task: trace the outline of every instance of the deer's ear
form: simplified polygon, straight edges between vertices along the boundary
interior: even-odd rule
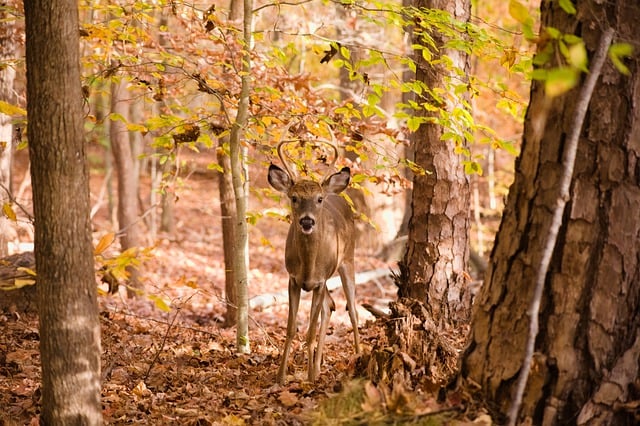
[[[348,167],[344,167],[338,172],[330,176],[322,183],[322,187],[328,192],[333,193],[339,193],[343,191],[348,187],[350,180],[350,170]]]
[[[271,186],[278,191],[285,193],[287,193],[293,183],[289,175],[282,169],[275,165],[271,164],[268,171],[268,181]]]

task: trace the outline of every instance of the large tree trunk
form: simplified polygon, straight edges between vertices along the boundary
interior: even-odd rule
[[[521,422],[528,418],[535,424],[569,424],[614,425],[636,424],[624,404],[637,397],[640,348],[640,211],[640,105],[640,80],[637,49],[630,62],[631,75],[624,76],[610,64],[606,64],[594,92],[580,137],[571,194],[547,275],[539,317],[540,328],[535,344],[535,353],[520,415]],[[526,120],[522,150],[483,288],[473,312],[471,342],[463,361],[463,375],[480,385],[499,422],[511,403],[515,379],[522,367],[530,320],[528,312],[544,242],[558,194],[557,181],[563,170],[561,159],[566,136],[570,131],[576,100],[575,91],[551,100],[546,98],[541,84],[534,84]],[[619,41],[640,40],[640,10],[635,2],[618,0],[603,3],[588,1],[577,3],[578,13],[570,17],[554,2],[542,2],[542,24],[583,38],[590,53],[594,51],[605,25],[614,26]]]
[[[0,208],[11,199],[11,171],[13,148],[13,128],[10,116],[0,112]],[[0,9],[0,19],[3,23],[0,29],[0,63],[15,58],[15,48],[17,41],[15,21],[6,10]],[[13,86],[16,73],[13,65],[0,66],[0,100],[12,104],[14,100],[13,91]],[[0,258],[8,256],[8,239],[11,234],[10,232],[11,223],[0,210]]]
[[[403,274],[399,284],[399,296],[424,301],[435,322],[454,323],[467,320],[470,308],[470,295],[467,289],[467,267],[469,232],[469,182],[464,170],[461,157],[456,152],[453,143],[441,141],[445,129],[437,123],[424,123],[412,136],[416,163],[425,169],[426,174],[415,174],[412,196],[412,214],[409,224],[409,234],[407,251],[401,266]],[[427,63],[418,51],[416,79],[425,83],[427,87],[447,89],[447,80],[451,78],[451,73],[442,66]],[[454,2],[446,0],[415,0],[416,8],[434,8],[446,10],[456,19],[463,22],[469,19],[471,3],[465,0]],[[454,67],[467,72],[469,68],[469,59],[466,53],[443,48],[438,54],[449,56]],[[445,42],[439,34],[430,34],[441,47]],[[453,104],[439,106],[450,110]],[[420,35],[416,33],[416,42],[420,43]],[[438,104],[432,99],[425,99],[429,103]]]
[[[35,245],[39,314],[40,348],[42,368],[42,407],[40,422],[47,425],[102,425],[102,413],[100,399],[100,331],[89,210],[89,178],[84,145],[82,99],[80,72],[78,7],[76,0],[52,0],[43,2],[25,1],[28,117],[28,130],[35,222]]]

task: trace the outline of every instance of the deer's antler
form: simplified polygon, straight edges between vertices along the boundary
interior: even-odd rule
[[[277,148],[277,152],[285,170],[292,179],[294,179],[295,175],[289,167],[285,158],[285,154],[283,150],[284,145],[294,144],[303,145],[307,141],[293,140],[282,140],[287,133],[292,124],[291,122],[285,129],[280,138]],[[329,146],[333,152],[333,157],[331,163],[328,164],[327,171],[323,177],[322,180],[326,179],[331,172],[338,158],[338,150],[335,144],[335,135],[329,126],[329,131],[332,140],[332,142],[322,139],[315,140],[312,142]]]

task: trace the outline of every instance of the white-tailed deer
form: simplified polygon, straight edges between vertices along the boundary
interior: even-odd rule
[[[297,331],[296,319],[302,289],[313,292],[310,317],[306,341],[308,354],[308,379],[313,382],[319,374],[324,343],[331,314],[336,307],[326,286],[326,280],[338,271],[345,292],[348,310],[353,329],[355,350],[359,353],[358,319],[355,306],[354,251],[355,247],[354,216],[350,206],[339,194],[346,189],[350,181],[350,170],[346,167],[323,179],[321,183],[308,179],[297,180],[286,162],[282,152],[283,146],[291,141],[279,142],[277,152],[285,170],[271,164],[268,173],[268,181],[273,188],[287,195],[291,205],[291,223],[286,241],[285,263],[289,276],[288,290],[289,306],[286,341],[277,376],[278,383],[285,384],[292,341]],[[322,142],[332,147],[334,156],[330,169],[334,166],[338,154],[337,149],[332,143]],[[317,331],[319,315],[321,325]]]

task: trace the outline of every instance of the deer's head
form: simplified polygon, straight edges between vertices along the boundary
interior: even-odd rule
[[[329,201],[327,197],[342,192],[348,187],[350,180],[350,168],[344,167],[338,172],[327,177],[320,183],[307,179],[296,181],[290,172],[272,164],[269,168],[268,175],[268,181],[273,188],[287,195],[291,204],[292,226],[297,226],[302,234],[312,234],[317,228],[316,224],[321,223],[324,205]]]

